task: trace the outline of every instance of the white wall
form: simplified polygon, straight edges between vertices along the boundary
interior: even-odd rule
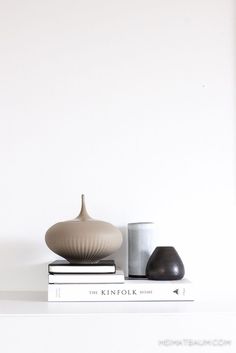
[[[234,124],[235,62],[234,23],[234,0],[117,0],[48,0],[34,1],[0,0],[0,158],[1,162],[0,187],[0,289],[46,289],[45,263],[55,258],[44,243],[44,235],[48,227],[58,221],[74,217],[79,213],[81,192],[87,195],[87,208],[95,218],[106,220],[122,228],[125,233],[126,223],[134,221],[155,221],[159,230],[159,245],[173,244],[181,255],[186,267],[186,275],[200,285],[207,283],[210,288],[214,280],[221,279],[226,283],[233,275],[234,240],[235,236]],[[117,254],[118,262],[126,267],[126,246]]]

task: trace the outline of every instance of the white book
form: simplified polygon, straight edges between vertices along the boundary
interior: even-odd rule
[[[117,271],[113,274],[100,274],[102,273],[96,274],[50,274],[49,272],[48,279],[49,284],[81,284],[88,283],[86,284],[101,283],[101,284],[108,283],[124,283],[125,279],[124,276],[124,272],[121,270],[115,270]]]
[[[114,260],[101,260],[95,263],[76,263],[74,264],[69,262],[65,260],[56,260],[48,265],[48,272],[51,273],[61,273],[59,274],[73,273],[115,273],[116,269],[116,266]]]
[[[48,301],[63,302],[71,302],[75,301],[82,302],[131,301],[193,301],[194,299],[192,283],[186,279],[174,281],[154,281],[146,279],[126,279],[123,284],[48,284]]]

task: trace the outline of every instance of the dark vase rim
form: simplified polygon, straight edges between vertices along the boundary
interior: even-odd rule
[[[175,247],[171,246],[158,246],[154,249],[175,249]]]
[[[161,246],[157,246],[156,249],[162,248],[161,249],[163,248],[168,249],[174,249],[174,246],[166,245],[168,246],[162,245]]]

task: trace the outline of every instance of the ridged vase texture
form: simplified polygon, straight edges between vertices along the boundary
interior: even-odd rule
[[[119,249],[122,243],[122,235],[119,229],[109,223],[102,221],[92,219],[88,214],[85,206],[84,195],[82,195],[82,203],[80,215],[76,218],[72,220],[57,223],[48,229],[45,238],[46,243],[50,250],[72,263],[81,262],[96,262],[105,257],[110,255]]]

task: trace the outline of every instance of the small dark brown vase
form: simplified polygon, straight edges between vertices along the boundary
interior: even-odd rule
[[[185,273],[184,265],[180,257],[174,247],[168,246],[160,246],[155,249],[148,261],[146,269],[146,277],[151,280],[179,280],[183,278]]]

